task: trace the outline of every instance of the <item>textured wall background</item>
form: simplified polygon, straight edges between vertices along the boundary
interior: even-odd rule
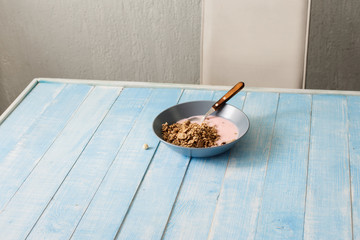
[[[96,1],[74,0],[56,1],[34,0],[15,1],[0,0],[0,114],[8,106],[33,78],[42,77],[76,78],[91,79],[189,83],[199,83],[200,65],[201,5],[201,0],[189,0],[185,1],[175,0],[110,0]]]
[[[360,1],[356,0],[312,0],[310,19],[309,40],[306,79],[306,88],[319,89],[360,90]]]

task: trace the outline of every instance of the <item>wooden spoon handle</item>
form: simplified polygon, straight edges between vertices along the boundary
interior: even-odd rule
[[[245,85],[244,82],[239,82],[231,89],[222,97],[211,107],[215,110],[216,110],[222,106],[223,104],[229,100],[235,95],[242,89],[243,89]]]

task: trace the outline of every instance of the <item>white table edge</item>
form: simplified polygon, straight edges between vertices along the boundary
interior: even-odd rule
[[[101,80],[79,79],[50,78],[49,78],[34,78],[28,85],[21,93],[3,113],[0,117],[0,124],[8,117],[27,95],[38,83],[43,82],[65,83],[68,84],[84,84],[96,86],[123,87],[140,87],[163,88],[171,88],[194,89],[223,90],[229,90],[232,86],[211,85],[195,84],[164,83],[152,82],[123,81],[111,80]],[[345,95],[352,96],[350,95],[360,96],[360,91],[327,90],[311,89],[299,89],[277,88],[248,87],[247,87],[245,87],[243,91],[254,92],[267,92],[286,93],[309,94],[328,94]]]

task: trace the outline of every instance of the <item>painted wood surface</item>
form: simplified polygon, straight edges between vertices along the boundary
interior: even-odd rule
[[[91,201],[106,173],[108,169],[133,126],[137,117],[142,110],[152,91],[148,89],[125,89],[116,101],[78,160],[60,188],[45,210],[27,239],[66,239],[70,238],[78,223]]]
[[[160,143],[159,149],[156,153],[147,172],[127,215],[119,231],[116,239],[160,239],[162,236],[178,194],[178,192],[189,164],[190,158],[179,154],[174,154],[172,150]],[[211,100],[213,96],[213,91],[185,90],[180,99],[179,103],[198,100]]]
[[[211,229],[210,228],[209,239],[253,239],[255,235],[258,217],[261,205],[263,187],[271,143],[279,96],[275,93],[247,93],[244,107],[244,111],[250,119],[250,128],[248,132],[239,143],[237,148],[233,149],[225,175]]]
[[[353,235],[353,239],[360,239],[360,97],[348,96],[347,99],[348,108],[349,130],[349,151],[351,175],[351,193],[352,199]]]
[[[268,162],[266,178],[263,191],[261,209],[257,226],[256,235],[256,239],[303,239],[303,230],[305,203],[307,174],[311,108],[311,95],[281,94],[279,99],[279,103],[271,145],[271,149]]]
[[[33,227],[28,222],[35,223],[42,213],[75,163],[79,156],[113,103],[119,92],[118,88],[96,87],[89,95],[56,140],[49,149],[42,157],[36,167],[29,175],[11,200],[3,210],[0,216],[0,238],[9,239],[22,239],[26,237]]]
[[[304,239],[352,239],[351,209],[349,165],[348,133],[347,106],[346,97],[342,96],[333,96],[313,95],[310,144],[307,191],[306,200],[304,235]]]
[[[178,100],[181,93],[181,89],[155,89],[140,115],[119,152],[115,160],[102,183],[74,233],[71,239],[114,239],[132,202],[134,197],[146,171],[155,151],[157,150],[159,142],[152,132],[145,129],[151,129],[152,119],[163,110],[175,104]],[[151,147],[145,152],[142,147],[145,142]]]
[[[28,130],[19,137],[19,132],[16,131],[17,126],[11,127],[15,129],[14,133],[14,138],[20,138],[16,144],[8,144],[6,149],[1,150],[2,157],[0,161],[0,193],[0,209],[4,209],[5,206],[18,190],[25,180],[31,173],[36,165],[40,162],[43,156],[54,142],[69,120],[72,115],[84,100],[91,89],[91,86],[79,85],[68,85],[48,104],[46,110],[38,116],[36,121],[31,126]],[[8,133],[9,136],[13,135]]]
[[[54,84],[48,83],[39,83],[35,89],[28,94],[28,95],[0,126],[0,162],[4,157],[18,142],[22,136],[41,115],[65,86],[65,84],[58,83]]]
[[[360,194],[359,160],[360,130],[360,96],[354,96],[258,92],[241,92],[228,103],[243,109],[250,119],[250,130],[233,149],[221,155],[209,158],[189,158],[174,152],[158,141],[151,130],[152,119],[163,110],[179,102],[210,99],[217,100],[225,91],[199,89],[110,87],[40,82],[0,126],[0,155],[0,204],[0,239],[7,239],[353,239],[359,238],[360,220],[359,198]],[[147,151],[142,148],[145,142],[151,147]],[[27,107],[34,107],[34,111],[28,111]]]

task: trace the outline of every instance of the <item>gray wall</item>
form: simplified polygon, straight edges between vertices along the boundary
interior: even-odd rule
[[[312,0],[310,19],[309,40],[307,64],[306,84],[306,88],[317,89],[360,90],[360,0]]]
[[[75,1],[71,0],[57,1],[34,0],[30,1],[16,1],[0,0],[0,114],[11,103],[33,78],[40,77],[74,78],[89,79],[189,83],[199,83],[200,64],[201,4],[201,0],[131,0]]]
[[[93,79],[188,83],[199,83],[200,69],[201,0],[119,0],[87,1],[83,0],[47,1],[43,0],[21,1],[0,0],[0,114],[11,103],[33,78],[44,77]],[[306,88],[360,90],[360,0],[311,0],[309,40],[306,79]]]

